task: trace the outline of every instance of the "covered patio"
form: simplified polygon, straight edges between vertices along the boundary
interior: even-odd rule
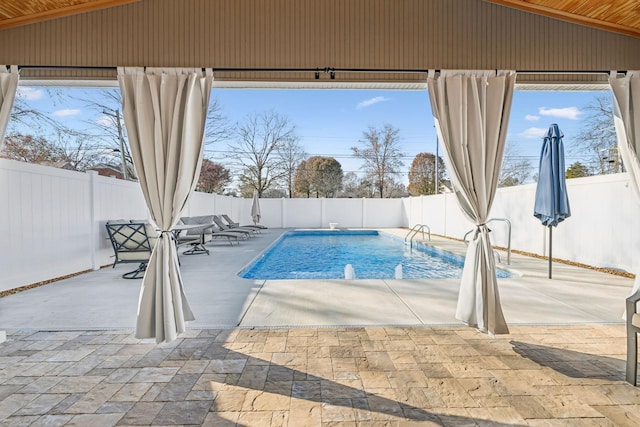
[[[557,265],[552,284],[546,280],[546,262],[514,255],[511,262],[523,277],[498,280],[504,314],[511,327],[509,334],[495,337],[459,325],[454,316],[459,280],[255,282],[237,278],[236,271],[283,232],[272,228],[259,239],[238,247],[214,247],[210,256],[181,257],[185,291],[196,318],[179,337],[180,326],[170,330],[165,343],[133,338],[137,307],[156,315],[156,304],[138,304],[140,286],[121,279],[122,268],[98,270],[0,299],[0,326],[8,331],[8,340],[0,346],[0,421],[9,425],[237,425],[250,426],[509,425],[636,425],[640,424],[640,392],[624,381],[625,331],[621,316],[631,280],[564,265]],[[516,82],[531,89],[605,86],[610,81],[640,68],[640,18],[633,1],[615,2],[590,2],[581,14],[567,1],[559,9],[542,2],[459,0],[365,0],[335,1],[171,0],[42,2],[27,10],[11,0],[0,21],[0,63],[12,77],[46,83],[114,84],[120,67],[136,67],[138,76],[153,68],[159,76],[189,67],[202,74],[202,102],[214,84],[222,87],[377,88],[426,90],[428,77],[431,95],[437,92],[436,77],[470,74],[508,76],[507,107],[493,154],[499,166],[508,118],[509,94]],[[474,220],[482,239],[489,241],[485,220],[496,188],[490,182]],[[148,135],[152,123],[140,119],[141,160],[158,153]],[[154,209],[169,253],[169,228],[180,212],[162,212]],[[127,101],[135,99],[135,75],[122,68],[122,88],[128,84]],[[192,165],[184,176],[197,169],[198,148],[185,143]],[[181,182],[177,203],[185,206],[189,194],[187,182]],[[458,253],[465,250],[461,243],[443,240],[436,243]],[[449,102],[441,97],[441,121],[445,123]],[[178,302],[183,283],[173,280],[173,294]]]

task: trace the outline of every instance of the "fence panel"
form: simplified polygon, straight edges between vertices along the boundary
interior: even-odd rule
[[[1,291],[106,265],[112,263],[112,252],[103,224],[110,219],[148,219],[147,208],[138,183],[7,160],[0,158],[0,235],[4,236],[0,249]],[[626,174],[570,179],[567,185],[573,215],[554,230],[552,254],[556,257],[596,266],[635,271],[640,267],[640,225],[637,220],[640,216],[640,204],[630,188]],[[262,224],[272,228],[327,228],[330,222],[337,222],[339,227],[366,228],[407,227],[417,224],[427,224],[433,233],[461,239],[474,226],[462,214],[453,193],[439,195],[394,199],[261,199]],[[533,216],[535,184],[498,189],[490,218],[508,218],[512,224],[512,248],[543,255],[548,251],[547,231]],[[196,192],[191,199],[185,215],[203,215],[213,213],[226,213],[242,223],[251,223],[251,200]],[[494,245],[507,246],[507,229],[503,223],[493,223],[491,237]]]
[[[89,190],[89,176],[37,165],[31,165],[0,158],[0,206],[4,207],[1,222],[3,243],[0,247],[0,270],[2,274],[0,290],[9,289],[91,268],[91,230],[93,226],[90,215]]]

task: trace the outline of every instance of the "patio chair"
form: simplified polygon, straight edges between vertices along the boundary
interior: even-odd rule
[[[637,364],[638,362],[637,337],[640,332],[640,312],[638,312],[637,304],[640,299],[640,291],[638,291],[626,299],[626,318],[627,342],[626,381],[635,386],[637,383]]]
[[[232,246],[234,241],[239,243],[239,235],[236,233],[227,233],[219,231],[214,231],[213,215],[208,215],[204,216],[182,217],[178,222],[187,225],[203,225],[200,227],[184,230],[178,234],[177,238],[178,244],[188,244],[193,247],[182,254],[189,255],[203,253],[209,254],[209,250],[205,246],[206,243],[218,238],[225,238]]]
[[[258,233],[258,229],[247,227],[231,227],[224,223],[221,218],[217,215],[213,215],[213,220],[219,230],[227,232],[239,232],[244,233],[248,236],[252,236]]]
[[[150,224],[142,222],[116,221],[109,221],[105,224],[115,255],[115,260],[113,264],[113,269],[117,264],[124,263],[137,263],[139,264],[137,269],[122,275],[124,279],[137,279],[143,276],[153,248],[157,239],[157,234]]]
[[[228,226],[232,228],[241,227],[255,228],[259,230],[268,229],[268,227],[259,224],[247,225],[240,225],[240,223],[236,222],[235,222],[226,214],[221,214],[220,217],[226,222]]]

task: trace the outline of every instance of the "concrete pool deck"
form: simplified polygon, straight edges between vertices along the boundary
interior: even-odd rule
[[[287,230],[271,229],[234,247],[222,242],[209,243],[210,255],[181,256],[182,270],[186,294],[196,318],[189,328],[340,326],[423,325],[460,325],[454,317],[459,285],[459,279],[367,280],[251,280],[238,277],[237,273]],[[622,323],[624,300],[633,286],[630,279],[558,263],[554,264],[553,280],[547,279],[547,261],[513,254],[510,267],[502,263],[498,266],[520,273],[521,277],[499,280],[501,298],[506,319],[510,325],[609,323]],[[120,265],[115,268],[106,268],[42,286],[0,299],[0,326],[8,331],[18,329],[69,330],[134,328],[141,280],[123,280],[120,275],[131,269],[131,265]],[[461,242],[433,236],[432,245],[455,253],[464,254],[465,248]],[[382,231],[404,237],[405,229],[386,229]]]

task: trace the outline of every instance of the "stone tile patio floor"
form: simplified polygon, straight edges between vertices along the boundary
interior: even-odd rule
[[[27,330],[10,331],[7,341],[0,346],[0,423],[11,426],[207,425],[212,426],[468,426],[640,426],[640,390],[624,381],[625,332],[622,324],[595,324],[591,325],[533,326],[512,326],[510,334],[493,338],[466,327],[384,327],[198,330],[192,328],[171,344],[156,345],[153,341],[135,339],[131,330],[77,331],[50,332]]]

